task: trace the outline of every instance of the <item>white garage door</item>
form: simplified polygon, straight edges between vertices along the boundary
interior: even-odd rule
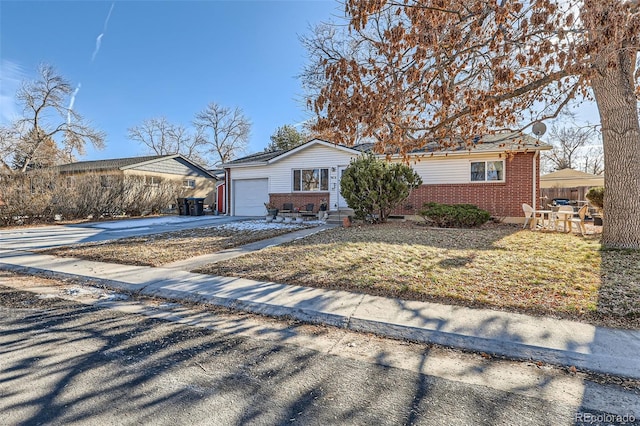
[[[262,216],[266,214],[265,203],[269,201],[268,188],[268,179],[244,179],[233,181],[233,186],[234,216]]]

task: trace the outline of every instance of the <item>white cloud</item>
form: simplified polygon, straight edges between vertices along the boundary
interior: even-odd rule
[[[18,106],[16,100],[16,93],[26,76],[20,64],[3,58],[0,63],[0,124],[5,124],[14,120],[19,117]]]

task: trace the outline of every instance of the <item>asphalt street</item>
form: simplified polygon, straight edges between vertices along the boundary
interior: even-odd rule
[[[290,424],[319,425],[419,424],[432,425],[522,425],[633,424],[608,420],[623,420],[640,407],[638,390],[599,380],[550,366],[499,360],[442,348],[386,339],[335,328],[282,321],[218,309],[179,305],[164,301],[134,300],[118,294],[62,282],[2,273],[0,280],[0,419],[2,424],[101,425],[118,424],[271,425]]]

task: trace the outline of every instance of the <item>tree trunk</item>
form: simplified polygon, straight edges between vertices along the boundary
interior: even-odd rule
[[[634,82],[635,54],[631,55],[619,53],[618,67],[601,67],[599,72],[592,78],[591,84],[596,100],[601,120],[603,141],[605,168],[604,225],[602,242],[605,247],[640,249],[640,129],[636,96],[634,92]]]

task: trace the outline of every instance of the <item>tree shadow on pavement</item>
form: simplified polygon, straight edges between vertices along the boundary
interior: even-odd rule
[[[38,299],[33,294],[0,288],[0,380],[3,397],[0,401],[0,411],[9,423],[32,424],[103,424],[107,423],[130,424],[146,423],[165,424],[409,424],[490,424],[539,403],[533,418],[513,419],[510,424],[549,424],[568,415],[568,408],[554,408],[552,403],[497,391],[489,391],[483,386],[468,386],[463,389],[455,382],[373,362],[365,363],[288,344],[295,327],[270,342],[102,309],[54,299]],[[380,352],[380,361],[393,354]],[[427,362],[430,352],[426,350],[422,359]]]

